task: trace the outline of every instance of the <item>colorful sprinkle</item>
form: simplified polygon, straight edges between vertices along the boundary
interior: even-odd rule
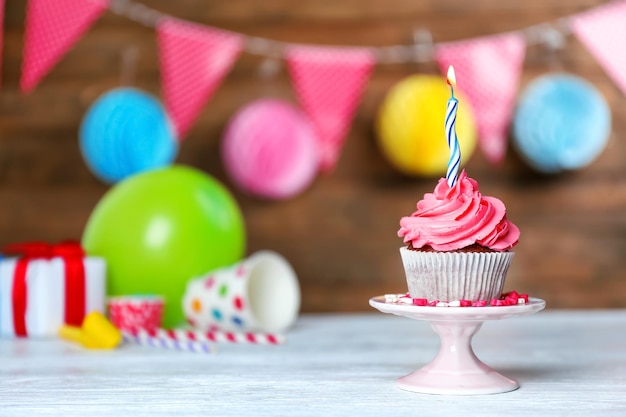
[[[520,294],[515,291],[510,291],[512,292],[503,293],[500,297],[489,300],[479,300],[475,301],[465,300],[460,300],[446,301],[434,300],[430,301],[424,298],[411,298],[409,294],[385,294],[384,297],[386,303],[400,304],[411,304],[417,306],[446,307],[474,307],[495,306],[510,306],[522,304],[527,304],[529,299],[528,294]]]
[[[222,320],[222,313],[217,309],[213,309],[212,312],[213,317],[217,320]]]
[[[243,325],[243,320],[240,318],[236,316],[232,318],[232,322],[236,325],[240,327],[244,326]]]
[[[244,305],[243,300],[240,296],[236,296],[233,300],[234,306],[237,310],[242,310]]]
[[[384,295],[385,299],[385,302],[389,303],[393,303],[398,301],[399,299],[399,295],[397,294],[386,294]]]

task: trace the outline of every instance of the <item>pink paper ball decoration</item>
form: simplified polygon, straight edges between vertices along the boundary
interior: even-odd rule
[[[245,106],[232,117],[225,130],[222,145],[222,155],[226,170],[233,180],[242,190],[258,196],[273,199],[284,199],[294,196],[304,190],[313,180],[317,172],[318,158],[317,138],[309,121],[299,109],[290,103],[274,99],[260,99]]]

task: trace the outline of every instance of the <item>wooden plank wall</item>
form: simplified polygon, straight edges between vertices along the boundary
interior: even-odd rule
[[[90,212],[108,187],[90,175],[80,155],[76,137],[80,121],[89,104],[101,93],[120,84],[121,56],[134,49],[138,54],[133,86],[160,95],[158,63],[154,31],[108,11],[30,95],[24,96],[18,92],[25,1],[7,0],[0,101],[0,244],[31,239],[54,241],[70,237],[79,238]],[[303,290],[303,311],[366,311],[369,296],[406,290],[399,254],[398,219],[412,211],[417,200],[434,187],[435,179],[408,179],[395,172],[378,151],[372,127],[377,108],[392,84],[413,73],[437,73],[433,63],[378,66],[367,88],[340,161],[333,174],[320,176],[311,188],[293,200],[278,202],[262,201],[233,190],[245,216],[249,238],[248,253],[261,249],[273,249],[287,256],[299,274]],[[613,109],[613,133],[607,149],[595,163],[579,172],[548,178],[531,173],[511,151],[503,167],[489,166],[481,155],[476,153],[466,168],[480,183],[484,194],[498,196],[508,204],[510,218],[520,226],[523,235],[506,286],[546,299],[552,308],[626,307],[626,139],[626,100],[586,50],[571,36],[556,61],[540,46],[529,48],[523,74],[522,86],[540,74],[560,69],[585,77],[602,91]],[[148,6],[180,18],[252,35],[285,41],[331,45],[387,45],[411,43],[413,30],[428,27],[437,43],[513,30],[572,14],[603,3],[597,0],[478,0],[470,2],[459,0],[297,0],[177,0],[141,0]],[[260,58],[244,54],[205,110],[183,145],[177,161],[205,170],[233,188],[223,169],[219,156],[220,136],[226,121],[239,107],[257,98],[267,96],[294,99],[284,68],[273,80],[263,82],[259,75]]]

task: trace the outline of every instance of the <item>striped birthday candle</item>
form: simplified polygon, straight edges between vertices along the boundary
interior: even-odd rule
[[[450,156],[447,169],[446,179],[450,188],[454,187],[457,180],[461,157],[460,148],[455,128],[456,122],[456,117],[458,106],[458,101],[454,95],[454,88],[456,85],[456,79],[453,65],[450,65],[447,74],[447,82],[451,90],[451,97],[448,101],[447,104],[445,120],[445,131],[450,152]]]

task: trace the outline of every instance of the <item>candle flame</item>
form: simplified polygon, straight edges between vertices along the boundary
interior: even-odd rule
[[[456,78],[454,68],[452,65],[450,65],[447,72],[447,83],[454,88],[456,87]]]

